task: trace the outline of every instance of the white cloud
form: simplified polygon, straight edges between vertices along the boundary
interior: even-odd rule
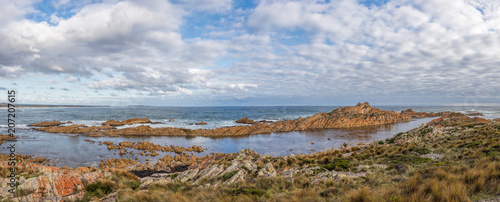
[[[403,92],[411,92],[417,89],[427,89],[433,93],[453,90],[464,91],[473,83],[477,85],[482,82],[479,77],[498,77],[500,70],[494,67],[500,65],[500,60],[493,55],[500,55],[500,35],[497,30],[500,21],[498,17],[499,3],[492,1],[391,1],[380,7],[367,8],[353,1],[332,1],[328,3],[319,3],[315,1],[263,1],[248,18],[247,25],[260,33],[265,33],[275,38],[290,31],[302,30],[308,33],[310,43],[293,46],[279,46],[281,50],[277,57],[242,63],[233,68],[234,75],[249,74],[263,82],[260,86],[266,86],[267,80],[272,80],[275,87],[266,92],[270,94],[278,91],[283,94],[296,95],[313,94],[318,96],[324,93],[347,96],[359,94],[388,96]],[[259,52],[263,55],[275,55],[276,48],[266,52]],[[488,95],[500,100],[494,93]],[[497,81],[491,85],[500,86]],[[327,40],[334,43],[328,45]],[[474,69],[470,65],[479,66]],[[249,79],[239,77],[244,81]]]
[[[500,58],[500,2],[491,0],[441,0],[393,0],[379,6],[367,7],[353,0],[319,1],[292,1],[278,0],[260,1],[255,9],[235,10],[230,0],[210,1],[196,1],[186,0],[173,3],[152,0],[148,1],[107,1],[95,4],[86,2],[74,9],[75,14],[67,19],[52,15],[50,19],[52,24],[22,19],[25,14],[33,11],[29,3],[4,3],[16,8],[0,19],[0,77],[11,79],[23,73],[58,74],[67,75],[65,82],[80,83],[89,88],[100,90],[114,89],[124,92],[135,90],[154,96],[230,97],[241,99],[256,97],[340,97],[344,98],[405,96],[424,97],[448,96],[457,98],[478,95],[474,88],[485,89],[478,98],[500,101]],[[73,3],[62,0],[54,3],[55,7],[67,7]],[[206,21],[189,21],[201,11]],[[196,33],[186,33],[192,27],[196,27]]]
[[[32,1],[28,0],[18,0],[14,1],[8,0],[0,0],[0,12],[1,17],[0,20],[0,28],[1,28],[5,25],[13,21],[19,20],[23,18],[26,13],[33,12],[34,9],[31,7]]]

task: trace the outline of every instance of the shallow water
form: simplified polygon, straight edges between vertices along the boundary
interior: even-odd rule
[[[23,135],[15,142],[18,153],[29,155],[33,155],[40,156],[51,159],[51,164],[54,163],[59,166],[65,166],[74,167],[91,165],[96,166],[100,163],[102,159],[115,158],[131,158],[138,157],[140,161],[144,163],[146,158],[145,156],[119,155],[117,150],[108,150],[106,145],[98,145],[97,141],[110,141],[116,144],[122,141],[138,142],[143,141],[147,141],[166,146],[172,145],[188,147],[194,145],[201,146],[208,149],[205,152],[194,154],[199,156],[203,156],[213,152],[220,152],[225,153],[236,152],[242,149],[250,148],[261,154],[269,154],[272,156],[307,153],[323,150],[333,147],[338,147],[346,143],[355,145],[360,142],[370,142],[376,140],[382,140],[391,137],[400,132],[405,132],[433,119],[427,118],[404,123],[390,124],[374,127],[368,127],[353,129],[331,129],[321,130],[266,134],[241,137],[214,138],[202,137],[168,137],[162,136],[140,137],[117,137],[113,138],[107,137],[90,138],[83,135],[57,134],[52,134],[41,132],[31,130]],[[165,154],[176,155],[170,152],[166,152],[154,157],[147,157],[150,161],[154,161]],[[96,141],[96,143],[85,142],[84,139],[90,139]],[[133,151],[138,154],[141,151],[129,148],[128,151]],[[1,146],[6,147],[14,142],[7,142]],[[2,148],[2,153],[6,153],[7,149]]]
[[[374,127],[369,127],[354,129],[335,129],[267,134],[226,138],[190,137],[122,137],[112,138],[108,137],[90,138],[83,135],[57,134],[46,133],[33,130],[26,125],[44,121],[71,121],[76,124],[97,125],[109,119],[122,120],[133,118],[146,118],[164,123],[150,125],[154,127],[178,127],[194,129],[201,128],[213,128],[238,125],[235,120],[245,117],[255,120],[276,120],[293,119],[310,116],[320,112],[329,112],[339,107],[331,106],[296,106],[292,107],[115,107],[93,108],[18,108],[16,112],[16,134],[20,138],[15,142],[18,154],[41,156],[52,160],[56,165],[74,167],[91,165],[96,167],[103,159],[116,158],[132,158],[136,156],[129,155],[121,156],[116,153],[120,151],[110,150],[104,145],[98,145],[97,141],[110,141],[116,143],[123,141],[137,142],[146,141],[165,146],[172,145],[188,147],[198,145],[208,149],[204,153],[195,154],[203,156],[213,152],[229,153],[249,148],[261,154],[269,154],[273,156],[306,153],[310,153],[334,147],[338,147],[345,143],[352,144],[386,139],[400,132],[405,132],[431,120],[433,118],[421,119],[405,123],[392,124]],[[465,112],[470,111],[478,111],[486,115],[485,118],[500,118],[500,107],[424,107],[386,106],[379,109],[399,111],[412,108],[416,111],[434,112],[447,111]],[[3,112],[5,118],[0,123],[0,133],[6,134],[7,112]],[[8,153],[8,142],[1,145],[0,153]],[[153,161],[167,154],[174,155],[174,153],[162,153],[155,157],[146,157]],[[191,124],[202,121],[209,124],[200,126]],[[140,162],[145,162],[146,156],[138,156]],[[84,142],[84,139],[91,139],[97,143]],[[134,149],[128,149],[128,151],[141,152]],[[169,119],[176,119],[172,122],[168,122]]]

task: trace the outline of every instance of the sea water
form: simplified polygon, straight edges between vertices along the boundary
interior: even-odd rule
[[[176,155],[167,151],[155,157],[124,155],[119,155],[117,150],[108,150],[105,145],[83,141],[89,139],[97,142],[110,141],[116,144],[122,141],[128,141],[133,142],[146,141],[165,146],[172,145],[188,147],[195,145],[205,147],[207,151],[194,155],[203,156],[213,152],[229,153],[248,148],[252,149],[261,154],[269,154],[273,156],[316,152],[334,147],[338,147],[346,143],[354,145],[360,142],[370,142],[389,138],[398,133],[407,131],[426,123],[433,118],[419,119],[409,122],[351,129],[333,129],[264,134],[239,137],[211,138],[207,137],[168,137],[164,136],[138,137],[102,137],[94,138],[83,135],[47,133],[36,131],[26,125],[46,121],[70,121],[75,124],[98,125],[109,119],[122,120],[133,118],[147,118],[154,122],[161,122],[161,124],[148,124],[152,127],[176,127],[193,129],[204,128],[214,128],[239,125],[235,120],[246,117],[258,121],[263,120],[272,121],[292,119],[309,116],[322,112],[329,112],[339,107],[332,106],[242,107],[136,107],[95,107],[73,108],[17,108],[16,115],[16,135],[20,137],[14,142],[7,142],[1,145],[0,153],[8,154],[8,144],[16,143],[17,154],[41,156],[49,159],[58,166],[65,166],[74,167],[91,165],[96,166],[103,160],[111,158],[133,158],[138,157],[140,162],[144,163],[147,157],[151,163],[167,154]],[[400,111],[411,108],[415,111],[435,112],[446,111],[464,112],[473,111],[484,113],[484,118],[500,118],[500,107],[444,107],[388,106],[376,107],[386,110]],[[7,134],[6,124],[0,124],[0,133]],[[202,120],[207,125],[194,125]],[[136,153],[142,152],[134,149],[127,149]],[[141,124],[135,124],[127,127],[133,127]],[[2,123],[7,123],[6,117]]]

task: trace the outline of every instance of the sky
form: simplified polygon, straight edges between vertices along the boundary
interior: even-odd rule
[[[98,0],[42,0],[0,0],[0,90],[6,92],[0,98],[0,102],[7,102],[7,90],[16,90],[18,103],[30,104],[99,105],[223,106],[298,105],[351,105],[366,101],[374,105],[440,105],[459,104],[494,105],[500,103],[500,0],[301,0],[140,0],[136,1]]]

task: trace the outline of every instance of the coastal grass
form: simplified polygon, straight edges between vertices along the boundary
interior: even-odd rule
[[[219,182],[220,186],[215,188],[198,184],[174,182],[163,185],[155,184],[143,189],[139,188],[138,179],[124,170],[113,170],[111,180],[93,186],[97,188],[88,195],[98,198],[108,193],[108,189],[102,186],[108,185],[111,191],[117,194],[117,201],[286,201],[474,201],[484,199],[498,199],[500,195],[500,123],[493,122],[485,124],[469,126],[457,125],[453,127],[437,129],[425,125],[404,133],[399,133],[390,139],[350,147],[346,146],[306,155],[298,155],[294,158],[270,157],[269,161],[277,169],[296,166],[320,167],[313,175],[324,171],[351,172],[362,172],[369,171],[364,177],[332,179],[313,183],[310,175],[300,173],[295,175],[292,180],[281,176],[263,178],[251,177],[231,185],[221,185],[235,175],[238,171],[229,172],[217,178],[200,180],[204,183],[213,184]]]

